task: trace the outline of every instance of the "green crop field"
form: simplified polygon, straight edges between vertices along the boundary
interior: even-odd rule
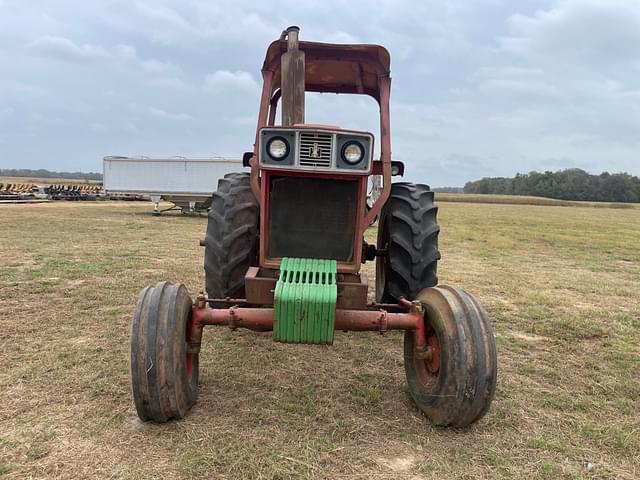
[[[275,344],[268,334],[205,328],[200,372],[201,388],[198,404],[184,420],[163,425],[141,424],[136,418],[129,385],[129,320],[140,288],[164,279],[182,281],[194,296],[204,283],[201,246],[206,219],[175,214],[152,217],[148,203],[60,203],[0,206],[0,474],[10,478],[84,478],[341,479],[539,478],[640,479],[640,209],[441,202],[440,207],[442,261],[440,265],[440,282],[457,284],[475,294],[486,306],[494,322],[499,360],[497,396],[487,416],[468,430],[434,429],[413,405],[406,390],[402,360],[402,334],[337,333],[334,347]],[[374,273],[372,263],[365,267],[372,281]]]

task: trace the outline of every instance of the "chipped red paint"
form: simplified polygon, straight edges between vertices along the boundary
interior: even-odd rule
[[[228,326],[233,329],[242,328],[258,331],[270,331],[273,327],[273,308],[265,308],[235,307],[217,309],[195,303],[192,309],[192,328],[191,339],[201,338],[203,325],[209,325]],[[336,309],[335,330],[348,331],[376,331],[383,332],[387,330],[415,330],[417,326],[424,323],[423,315],[419,312],[393,313],[382,310],[352,310]]]
[[[300,41],[297,47],[305,53],[305,91],[361,94],[372,96],[380,105],[381,156],[377,164],[378,173],[383,176],[383,188],[381,194],[366,215],[360,215],[356,222],[359,226],[354,247],[354,259],[352,263],[338,265],[339,271],[355,273],[359,271],[361,255],[361,239],[367,227],[372,224],[379,214],[390,193],[391,177],[391,141],[389,103],[391,79],[390,74],[390,55],[384,47],[376,45],[339,45]],[[268,194],[265,190],[267,175],[261,171],[258,162],[259,129],[274,125],[277,105],[281,95],[281,56],[287,52],[287,40],[276,40],[268,47],[262,70],[263,84],[255,138],[253,156],[251,160],[251,184],[253,193],[261,205],[261,213],[263,225],[267,209]],[[266,236],[260,235],[260,258],[262,266],[277,267],[276,262],[265,262]],[[296,128],[304,128],[304,125],[296,125]],[[341,175],[334,173],[334,179]],[[363,189],[366,195],[366,184]]]

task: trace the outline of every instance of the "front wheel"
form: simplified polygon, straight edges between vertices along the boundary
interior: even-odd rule
[[[154,286],[145,288],[141,293],[133,314],[131,334],[131,367],[132,389],[135,405],[139,418],[144,421],[165,422],[173,418],[178,419],[183,418],[196,400],[198,392],[198,375],[199,359],[198,354],[189,352],[192,303],[185,285],[160,282]]]
[[[497,373],[497,358],[494,337],[490,320],[486,311],[474,297],[463,290],[447,285],[422,290],[416,298],[423,304],[426,336],[426,350],[416,350],[414,330],[405,331],[404,352],[405,371],[410,393],[416,404],[434,424],[442,426],[465,427],[479,420],[488,410],[495,394]]]

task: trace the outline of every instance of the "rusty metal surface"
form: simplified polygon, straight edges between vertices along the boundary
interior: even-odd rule
[[[334,174],[326,172],[298,172],[282,171],[274,173],[273,171],[263,170],[259,179],[262,184],[261,190],[260,213],[260,231],[264,234],[260,235],[260,266],[267,268],[279,268],[281,258],[269,258],[268,253],[269,235],[267,234],[270,220],[270,205],[271,199],[270,180],[273,176],[322,179],[353,179],[359,182],[358,204],[356,208],[356,217],[355,221],[356,231],[353,240],[353,258],[349,261],[338,261],[338,273],[358,273],[361,266],[362,250],[362,239],[365,231],[369,224],[363,224],[365,213],[364,204],[366,200],[367,176],[350,176],[343,173],[339,174]],[[257,164],[255,168],[259,170]]]
[[[366,274],[361,273],[357,274],[340,274],[338,277],[338,295],[337,308],[344,309],[365,309],[367,305],[368,280]]]
[[[404,171],[405,167],[403,162],[395,160],[391,162],[392,166],[397,172],[394,176],[400,176],[400,177],[404,176]],[[372,170],[371,175],[382,175],[383,171],[383,166],[381,160],[374,160],[372,166]]]
[[[296,124],[303,124],[305,120],[305,51],[298,49],[298,27],[290,27],[282,34],[287,36],[287,51],[282,54],[281,59],[281,85],[280,90],[282,94],[282,126],[290,126]]]
[[[391,179],[391,144],[389,106],[390,84],[390,55],[384,47],[376,45],[341,45],[310,42],[298,42],[298,48],[305,53],[305,91],[366,94],[376,99],[380,105],[381,154],[380,160],[384,186],[381,196],[361,223],[361,233],[375,219],[389,195]],[[258,137],[260,129],[269,124],[273,126],[281,81],[280,58],[287,50],[287,41],[277,40],[268,47],[262,71],[263,85],[254,146],[254,154],[251,163],[251,179],[252,189],[259,202],[263,203],[261,181],[258,163]]]
[[[253,267],[250,267],[245,277],[245,282],[246,302],[255,305],[273,305],[274,293],[277,280],[277,269]],[[367,303],[368,281],[366,274],[362,273],[357,274],[339,273],[337,279],[338,292],[337,309],[348,309],[363,310],[369,307]]]
[[[367,214],[362,225],[362,235],[367,227],[373,223],[389,197],[391,186],[391,149],[390,116],[389,102],[390,92],[390,78],[388,75],[379,78],[380,90],[380,120],[381,142],[381,149],[380,160],[382,164],[383,188],[380,195]]]
[[[232,329],[243,328],[258,331],[271,331],[273,328],[274,308],[252,308],[234,307],[219,309],[213,309],[207,306],[201,307],[196,303],[192,310],[192,328],[191,339],[198,342],[201,337],[203,325],[210,325],[227,326]],[[423,323],[423,314],[414,312],[398,313],[388,312],[384,310],[351,310],[337,309],[335,319],[335,331],[376,331],[382,333],[388,330],[415,330],[418,324]]]
[[[306,91],[366,94],[380,101],[380,87],[378,83],[378,77],[390,74],[390,55],[384,47],[377,45],[353,44],[345,45],[300,41],[298,45],[299,50],[305,53],[306,59],[305,79]],[[281,82],[280,58],[287,52],[288,46],[285,40],[276,40],[268,48],[262,70],[273,71],[275,79],[274,86],[279,86]]]
[[[270,101],[269,110],[268,126],[275,126],[275,120],[277,109],[278,101],[280,100],[282,93],[282,89],[277,89],[273,94]]]

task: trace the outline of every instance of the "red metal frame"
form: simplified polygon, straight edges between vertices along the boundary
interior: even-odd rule
[[[378,216],[390,193],[392,167],[389,100],[391,83],[388,52],[382,47],[371,45],[335,45],[306,42],[300,42],[299,47],[306,55],[305,64],[317,67],[310,70],[314,76],[310,79],[305,76],[305,91],[366,94],[374,98],[380,106],[380,133],[381,153],[380,158],[371,168],[383,176],[383,186],[381,194],[370,210],[365,213],[365,204],[368,175],[291,171],[261,169],[258,162],[260,129],[275,124],[277,104],[281,96],[281,57],[286,51],[287,43],[283,40],[274,42],[269,46],[262,70],[263,84],[255,136],[253,155],[250,161],[252,191],[260,204],[261,214],[260,232],[266,232],[269,221],[269,180],[271,175],[355,180],[359,182],[360,192],[356,223],[359,227],[355,235],[353,249],[354,253],[353,262],[338,262],[338,273],[357,274],[361,266],[362,244],[365,230]],[[397,305],[381,305],[365,306],[359,305],[360,309],[346,308],[336,308],[335,329],[347,331],[383,331],[396,329],[413,330],[415,337],[416,352],[424,352],[427,347],[424,314],[420,304],[403,300]],[[245,299],[235,302],[229,299],[217,301],[230,307],[211,309],[205,295],[200,295],[192,310],[190,342],[192,351],[198,351],[204,325],[226,325],[233,329],[242,328],[265,331],[272,330],[274,316],[272,308],[253,308]],[[260,267],[267,269],[278,269],[281,259],[266,259],[268,240],[265,235],[260,235]],[[339,64],[341,61],[350,62],[359,73],[348,79],[354,82],[340,81],[339,75],[334,79],[334,73],[346,74]],[[260,296],[266,284],[255,268],[248,273],[247,284],[253,282]],[[295,125],[295,128],[314,128],[308,125]],[[401,314],[390,310],[404,310]]]
[[[382,334],[388,330],[412,330],[414,335],[414,349],[418,358],[426,358],[425,353],[429,354],[424,310],[419,301],[411,301],[401,298],[398,304],[369,304],[366,309],[336,309],[334,331],[376,331]],[[255,331],[272,331],[274,322],[274,308],[257,308],[250,305],[246,299],[230,299],[210,300],[202,292],[193,304],[186,337],[189,347],[188,354],[199,353],[204,325],[227,326],[232,330],[243,328]],[[212,308],[208,305],[210,301],[230,305],[229,307]],[[254,266],[249,275],[255,277],[257,273]],[[402,310],[399,312],[389,310]],[[439,354],[439,344],[437,349]]]
[[[234,306],[227,308],[215,309],[210,307],[202,297],[193,305],[190,325],[191,331],[189,336],[192,349],[197,350],[201,343],[203,327],[207,325],[227,326],[233,330],[241,328],[257,331],[271,331],[273,327],[274,310],[270,308],[258,308]],[[424,332],[424,317],[421,311],[414,310],[404,313],[392,313],[383,309],[377,310],[356,310],[336,309],[335,331],[376,331],[382,333],[388,330],[414,330],[417,341],[419,337],[418,331]],[[421,347],[416,342],[416,348]]]
[[[354,237],[353,252],[353,260],[349,262],[337,262],[337,269],[339,273],[357,273],[360,269],[362,254],[362,240],[364,232],[368,225],[363,223],[365,212],[365,204],[368,175],[356,175],[312,172],[308,171],[262,170],[262,199],[260,203],[260,232],[268,232],[270,207],[269,180],[272,176],[285,176],[301,178],[320,178],[348,180],[359,182],[359,189],[356,223],[359,227]],[[267,235],[260,235],[260,266],[267,268],[279,268],[281,259],[271,259],[267,257],[269,239]]]
[[[366,214],[358,218],[359,227],[356,237],[361,239],[354,247],[354,263],[339,265],[339,271],[356,272],[360,269],[361,240],[367,227],[372,224],[380,212],[390,193],[391,177],[391,145],[389,104],[391,79],[388,67],[388,53],[383,47],[355,45],[350,46],[300,42],[300,49],[312,55],[306,59],[308,64],[333,58],[336,54],[340,60],[355,62],[359,65],[367,64],[375,69],[377,77],[377,88],[355,89],[347,85],[339,87],[334,84],[315,84],[306,86],[307,91],[366,94],[374,98],[380,105],[380,118],[381,152],[380,159],[383,188],[379,197]],[[286,41],[281,44],[276,41],[269,46],[266,59],[262,69],[263,85],[255,137],[253,156],[251,160],[251,184],[253,193],[261,205],[261,231],[264,232],[265,215],[268,210],[264,205],[269,201],[265,191],[268,174],[261,170],[258,163],[259,147],[259,133],[262,128],[275,124],[275,112],[280,95],[280,84],[274,82],[274,78],[280,74],[280,55],[285,52]],[[264,242],[261,235],[260,256],[261,266],[279,267],[279,262],[265,260]],[[329,177],[338,179],[340,175],[334,174]],[[366,196],[366,181],[362,201]],[[302,176],[302,171],[295,174]]]
[[[250,267],[245,276],[245,303],[256,305],[273,305],[274,301],[274,294],[278,277],[278,271],[273,269],[254,267]],[[360,310],[368,308],[367,291],[368,293],[368,283],[366,274],[362,273],[355,274],[341,273],[337,277],[337,297],[336,308],[341,309],[353,309]],[[231,303],[237,305],[239,302],[235,301]]]

